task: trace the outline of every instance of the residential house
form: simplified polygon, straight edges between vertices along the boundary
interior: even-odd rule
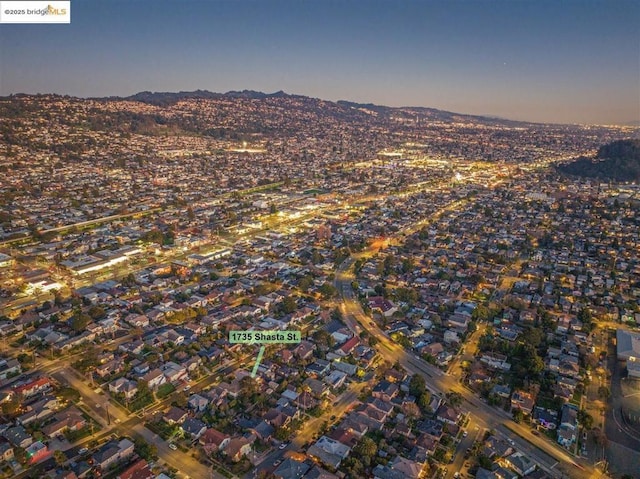
[[[405,458],[401,456],[397,456],[393,461],[391,465],[392,470],[401,472],[404,478],[409,479],[418,479],[421,475],[424,468],[424,464]]]
[[[351,449],[347,446],[337,441],[326,436],[322,436],[319,440],[308,448],[307,453],[309,455],[316,458],[323,463],[335,469],[337,469],[341,462],[343,460],[347,457]]]
[[[336,349],[336,353],[340,356],[345,357],[349,355],[360,342],[358,335],[354,337],[348,340],[343,344]]]
[[[182,423],[181,428],[184,433],[187,434],[193,438],[198,439],[207,429],[206,424],[200,420],[196,418],[186,418]]]
[[[250,453],[252,448],[252,444],[255,440],[255,436],[251,436],[250,438],[244,437],[237,437],[230,439],[230,440],[225,449],[224,452],[233,462],[238,462],[245,456]]]
[[[388,466],[379,464],[372,471],[374,479],[404,479],[404,475],[403,472],[395,470]]]
[[[560,424],[557,433],[557,439],[558,443],[567,448],[571,447],[577,440],[578,430],[577,412],[578,412],[576,407],[570,404],[565,404],[562,408]]]
[[[251,432],[256,435],[257,438],[264,442],[270,441],[272,437],[275,432],[275,428],[268,423],[262,419],[257,425],[250,429]]]
[[[392,400],[398,393],[399,389],[398,385],[390,382],[386,380],[382,380],[374,387],[372,392],[372,396],[388,402]]]
[[[532,417],[534,423],[546,429],[552,430],[556,429],[557,423],[557,412],[550,409],[546,409],[542,407],[536,406],[534,409]]]
[[[11,444],[4,438],[0,438],[0,463],[12,460],[14,457],[14,450]]]
[[[87,425],[87,422],[80,410],[74,406],[72,406],[54,415],[53,422],[46,425],[41,428],[42,433],[51,438],[62,435],[65,431],[78,431]]]
[[[163,415],[163,420],[169,424],[181,424],[188,416],[188,412],[180,408],[173,406]]]
[[[156,389],[160,386],[166,382],[166,377],[160,369],[157,368],[152,370],[145,374],[142,378],[143,381],[147,382],[149,389]]]
[[[514,452],[514,450],[512,446],[504,440],[500,439],[495,436],[490,436],[484,443],[481,452],[486,456],[491,459],[495,459],[508,456]]]
[[[532,393],[521,390],[517,390],[513,392],[511,399],[511,405],[512,409],[517,408],[521,409],[525,414],[531,414],[535,403],[535,397]]]
[[[299,479],[303,478],[310,468],[308,464],[300,461],[293,458],[285,458],[282,462],[275,470],[272,474],[278,479]]]
[[[496,353],[492,353],[488,353],[483,353],[479,361],[486,365],[490,368],[502,371],[509,371],[512,365],[507,361],[507,357],[504,355]]]
[[[52,387],[52,384],[49,378],[41,377],[16,386],[12,388],[13,393],[24,398],[31,397],[41,393],[49,391]]]
[[[28,460],[29,464],[35,464],[50,457],[52,453],[45,444],[40,441],[36,441],[30,445],[25,449],[25,453]]]
[[[3,436],[15,447],[19,447],[24,449],[33,443],[33,439],[30,434],[28,434],[24,427],[20,425],[11,427],[4,431]]]
[[[304,479],[339,479],[337,475],[333,474],[318,466],[314,466],[304,477]]]
[[[122,393],[127,400],[132,399],[138,391],[137,383],[133,381],[126,378],[119,378],[109,383],[108,388],[111,393],[115,394]]]
[[[436,414],[436,418],[440,421],[450,424],[454,425],[458,423],[461,417],[461,414],[459,410],[448,405],[444,404],[437,409]]]
[[[145,459],[139,459],[115,477],[118,479],[151,479],[155,477],[155,475],[152,471],[150,466]]]
[[[53,414],[58,407],[58,401],[56,397],[51,395],[47,395],[33,403],[23,407],[27,411],[16,418],[17,424],[24,426],[35,421],[42,421]]]
[[[199,437],[198,442],[202,445],[205,452],[209,455],[215,452],[222,451],[227,446],[230,441],[230,436],[219,431],[213,428],[209,428]]]
[[[524,476],[535,470],[536,464],[529,457],[525,455],[520,452],[516,452],[506,457],[505,461],[508,465],[517,472],[520,476]]]
[[[198,394],[194,394],[190,396],[190,397],[187,403],[188,408],[193,410],[197,412],[201,412],[205,410],[209,403],[209,399],[206,398]]]
[[[130,440],[125,438],[117,442],[115,441],[111,441],[102,446],[99,450],[94,453],[92,457],[95,466],[98,467],[104,471],[114,464],[122,462],[132,456],[134,452],[134,444]]]
[[[307,359],[311,357],[315,348],[314,344],[303,339],[293,351],[294,355],[300,359]]]

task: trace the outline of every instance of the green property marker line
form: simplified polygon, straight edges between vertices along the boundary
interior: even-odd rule
[[[257,371],[263,356],[265,350],[265,346],[261,346],[257,357],[256,362],[251,373],[251,377],[254,378],[256,377]]]

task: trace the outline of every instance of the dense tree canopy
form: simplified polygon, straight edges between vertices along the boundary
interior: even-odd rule
[[[595,159],[582,157],[570,163],[558,166],[559,171],[566,174],[587,177],[591,177],[624,182],[629,181],[636,182],[640,181],[640,140],[619,140],[600,147]]]

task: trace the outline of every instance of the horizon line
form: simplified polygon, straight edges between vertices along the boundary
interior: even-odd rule
[[[153,95],[164,94],[172,95],[200,93],[208,93],[218,95],[227,95],[235,93],[254,93],[263,95],[267,97],[273,97],[279,94],[291,97],[299,97],[329,102],[337,104],[342,103],[351,103],[365,107],[366,106],[395,109],[429,109],[444,113],[497,121],[543,125],[574,126],[624,127],[640,128],[640,120],[634,120],[616,123],[570,123],[541,121],[507,118],[498,115],[488,114],[463,113],[430,106],[411,105],[393,106],[381,104],[343,99],[334,100],[297,93],[289,93],[281,89],[270,93],[255,89],[232,90],[221,92],[198,88],[194,90],[160,91],[142,90],[127,96],[119,95],[95,96],[82,96],[56,92],[36,93],[18,92],[0,95],[0,99],[9,98],[15,96],[56,96],[73,98],[85,100],[117,100],[140,101],[130,98],[143,93],[148,93]]]

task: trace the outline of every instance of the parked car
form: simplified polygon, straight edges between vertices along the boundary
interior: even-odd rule
[[[169,443],[168,447],[172,450],[177,450],[177,446],[173,443]]]

